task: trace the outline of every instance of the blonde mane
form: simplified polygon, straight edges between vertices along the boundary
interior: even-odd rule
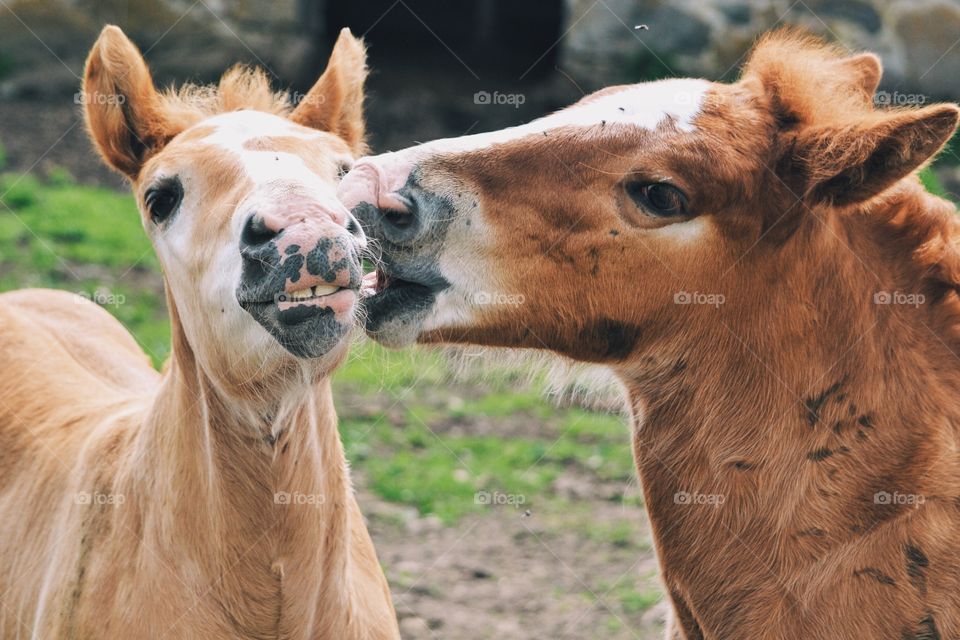
[[[289,115],[293,108],[288,91],[275,91],[271,86],[269,78],[263,69],[237,64],[224,73],[218,84],[204,85],[189,83],[177,88],[172,87],[161,93],[161,108],[167,122],[176,130],[183,130],[207,118],[223,113],[244,109],[254,110],[285,117]]]

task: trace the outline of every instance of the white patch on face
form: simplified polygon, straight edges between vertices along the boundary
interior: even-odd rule
[[[259,138],[288,137],[301,139],[306,142],[323,137],[323,133],[300,126],[281,117],[254,111],[238,111],[217,116],[204,121],[203,125],[216,127],[215,131],[198,142],[204,144],[215,145],[238,158],[244,165],[248,177],[257,185],[279,180],[296,183],[300,186],[317,189],[328,196],[334,192],[335,186],[327,183],[311,170],[299,155],[287,152],[254,150],[243,148],[246,143]]]
[[[604,120],[608,124],[628,124],[652,130],[668,117],[674,118],[679,129],[688,132],[693,131],[693,121],[700,109],[704,95],[710,88],[710,81],[694,79],[671,79],[634,85],[622,90],[599,97],[580,105],[576,105],[535,121],[527,126],[540,125],[535,131],[564,126],[591,126],[601,124]]]
[[[448,289],[441,292],[437,295],[435,304],[424,321],[420,332],[427,332],[437,329],[452,327],[473,325],[474,315],[470,310],[470,300],[464,300],[464,295],[458,290],[452,290]]]
[[[541,134],[557,128],[574,127],[592,127],[601,125],[624,124],[652,130],[668,118],[673,118],[679,130],[689,132],[694,130],[693,120],[699,112],[705,96],[712,84],[708,81],[697,79],[669,79],[629,86],[622,90],[590,100],[585,103],[572,106],[524,125],[493,132],[435,141],[410,149],[425,152],[466,151],[506,142],[534,134]]]
[[[645,234],[654,237],[659,237],[683,244],[702,240],[705,235],[709,232],[711,228],[708,216],[699,216],[690,220],[671,224],[655,229],[651,229],[645,230]]]

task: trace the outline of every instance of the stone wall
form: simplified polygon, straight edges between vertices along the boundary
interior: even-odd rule
[[[801,25],[850,49],[875,51],[884,59],[885,71],[883,86],[893,101],[904,101],[908,94],[922,94],[921,99],[960,99],[960,0],[603,0],[565,0],[569,30],[562,47],[561,67],[592,87],[619,81],[644,79],[673,73],[697,75],[712,79],[732,79],[752,41],[761,33],[781,24]],[[646,30],[634,30],[640,24],[648,25]]]
[[[886,70],[883,87],[894,101],[915,93],[924,99],[960,99],[960,0],[602,0],[552,0],[565,8],[565,36],[560,45],[560,67],[585,88],[678,74],[728,80],[734,77],[746,51],[758,35],[780,24],[801,25],[855,50],[868,49],[882,55]],[[148,59],[161,81],[188,78],[210,81],[236,60],[267,65],[285,84],[309,81],[321,66],[316,53],[330,45],[324,40],[323,9],[327,1],[347,2],[352,0],[79,0],[6,0],[9,11],[0,9],[0,95],[43,95],[75,87],[84,57],[103,23],[119,23],[148,54]]]
[[[317,71],[316,50],[323,45],[318,22],[322,0],[112,0],[7,0],[8,10],[0,9],[0,97],[44,97],[76,91],[86,55],[103,25],[109,23],[120,25],[145,53],[159,84],[186,79],[213,81],[228,67],[239,61],[268,67],[283,85],[304,81]]]

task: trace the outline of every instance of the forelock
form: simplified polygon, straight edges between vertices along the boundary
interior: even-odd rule
[[[795,125],[828,124],[856,121],[872,111],[872,101],[866,97],[858,80],[842,63],[848,54],[839,47],[794,29],[782,29],[767,34],[760,39],[753,49],[743,70],[741,80],[747,83],[758,82],[764,94],[769,98],[772,111],[781,126],[789,128]]]
[[[237,64],[225,73],[217,85],[186,84],[176,89],[170,88],[161,95],[161,108],[167,120],[174,129],[183,131],[206,119],[219,114],[246,109],[287,117],[293,109],[286,91],[274,91],[264,70]]]

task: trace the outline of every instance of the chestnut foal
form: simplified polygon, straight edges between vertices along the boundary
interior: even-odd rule
[[[322,77],[296,109],[271,89],[264,73],[235,67],[214,87],[186,87],[175,93],[158,93],[138,49],[115,27],[106,27],[89,55],[84,82],[88,130],[106,162],[129,178],[147,231],[162,264],[172,325],[172,354],[162,374],[156,374],[130,334],[101,308],[63,292],[30,290],[0,295],[0,638],[386,639],[399,637],[389,591],[352,491],[331,397],[330,374],[345,355],[357,308],[363,232],[334,196],[339,170],[362,150],[365,56],[362,44],[344,30]]]
[[[503,131],[440,141],[360,160],[340,186],[340,197],[383,248],[383,263],[366,300],[368,333],[385,344],[462,343],[547,350],[578,361],[606,364],[621,379],[632,408],[634,452],[672,612],[668,637],[692,639],[927,639],[960,637],[960,227],[954,205],[926,192],[914,172],[942,148],[957,127],[958,107],[948,104],[897,110],[875,110],[872,99],[881,75],[879,60],[870,54],[847,57],[825,44],[787,31],[762,39],[735,85],[680,79],[606,88],[551,116]]]

